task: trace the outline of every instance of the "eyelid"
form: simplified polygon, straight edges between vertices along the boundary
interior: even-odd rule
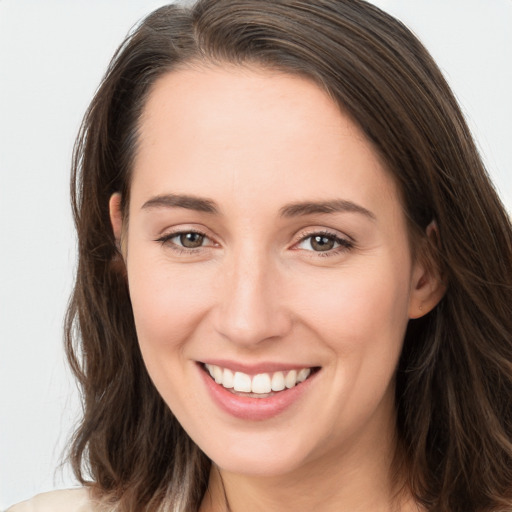
[[[311,237],[317,235],[321,235],[336,238],[347,241],[349,243],[355,244],[355,240],[351,236],[347,234],[334,229],[318,226],[313,226],[310,228],[301,229],[294,237],[294,245],[298,243],[306,238]]]

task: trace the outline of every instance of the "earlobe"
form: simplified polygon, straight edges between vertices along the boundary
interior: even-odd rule
[[[438,246],[438,229],[434,220],[429,225],[426,230],[425,244],[431,246],[425,248],[424,254],[429,254],[430,257],[422,257],[416,261],[412,274],[410,298],[409,303],[409,318],[413,319],[422,317],[434,309],[446,292],[446,287],[441,274],[439,262],[433,257],[432,248]]]
[[[109,211],[110,219],[114,235],[117,243],[120,248],[121,245],[121,239],[122,235],[123,223],[121,207],[121,195],[118,191],[110,196],[109,205]]]

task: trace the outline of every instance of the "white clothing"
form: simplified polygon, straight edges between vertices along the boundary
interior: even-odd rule
[[[46,493],[40,494],[28,500],[17,504],[8,509],[6,512],[95,512],[96,509],[91,499],[87,488],[79,488],[75,489],[51,491]]]

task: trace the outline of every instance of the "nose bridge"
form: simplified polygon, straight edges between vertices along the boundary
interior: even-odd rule
[[[220,333],[236,344],[253,345],[268,339],[283,336],[290,327],[291,321],[284,308],[278,288],[279,284],[278,267],[269,253],[249,241],[232,253],[224,268],[224,275],[220,276],[222,280],[221,294],[219,302],[217,328]]]

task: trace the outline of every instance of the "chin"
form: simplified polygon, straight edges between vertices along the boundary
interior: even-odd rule
[[[296,433],[273,437],[271,432],[266,433],[262,432],[260,436],[256,435],[239,435],[231,437],[223,436],[221,440],[199,445],[214,464],[224,471],[235,474],[258,477],[279,477],[295,472],[307,464],[315,447],[310,446]]]

